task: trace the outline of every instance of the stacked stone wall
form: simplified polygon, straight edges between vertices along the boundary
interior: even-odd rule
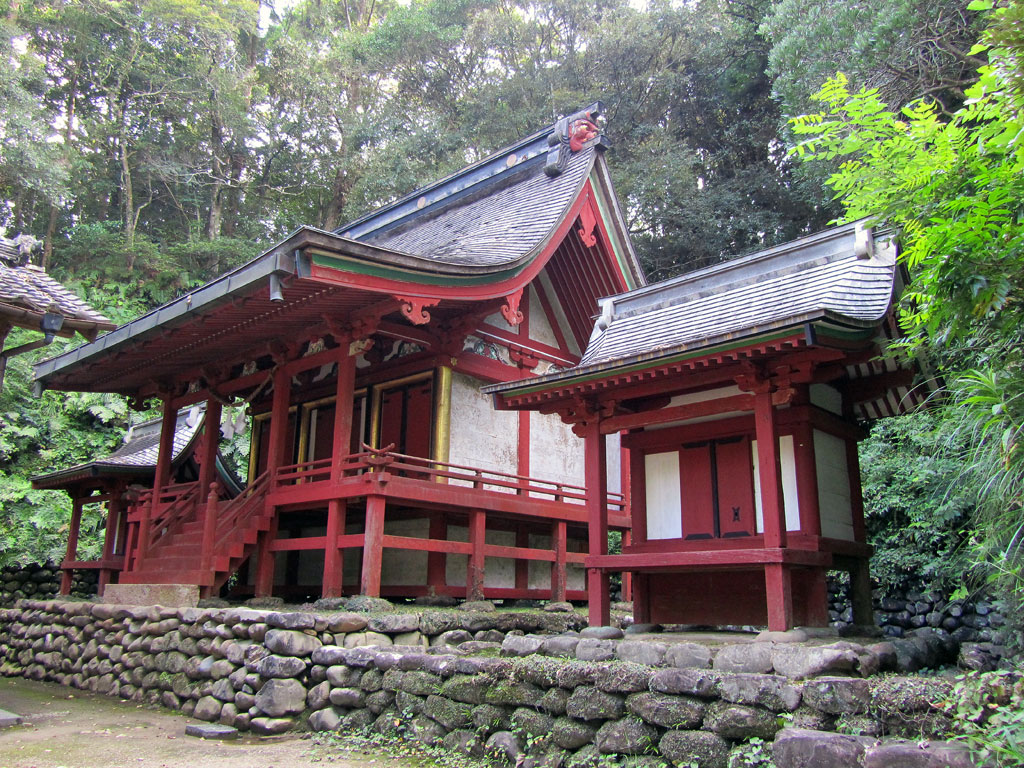
[[[19,599],[43,599],[57,596],[60,587],[61,573],[59,567],[51,563],[41,565],[36,564],[4,566],[0,571],[0,607],[8,607],[14,605]],[[95,595],[97,590],[97,572],[83,570],[75,572],[72,584],[72,596],[90,597]]]
[[[955,643],[940,633],[924,629],[909,638],[865,646],[842,641],[814,647],[769,641],[728,644],[711,650],[702,645],[635,640],[610,627],[583,629],[576,614],[440,612],[375,614],[270,612],[251,609],[179,609],[28,600],[0,612],[0,675],[49,681],[164,707],[259,734],[272,734],[294,729],[366,729],[514,764],[572,768],[630,760],[632,765],[694,765],[703,768],[726,768],[730,753],[757,739],[776,742],[778,768],[795,768],[810,753],[821,768],[863,765],[869,755],[877,768],[908,764],[885,760],[886,750],[905,750],[905,744],[877,741],[883,735],[925,738],[948,732],[952,722],[933,704],[951,693],[950,680],[880,676],[877,671],[955,659]],[[969,765],[962,752],[936,749],[928,754],[949,756],[928,765]]]

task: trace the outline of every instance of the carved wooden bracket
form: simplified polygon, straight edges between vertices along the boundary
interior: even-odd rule
[[[424,325],[430,322],[431,318],[430,313],[424,308],[437,306],[440,302],[440,298],[406,297],[396,295],[393,297],[401,303],[401,312],[413,325]]]
[[[512,326],[517,326],[523,322],[524,316],[519,307],[523,294],[523,289],[521,288],[505,297],[505,302],[501,308],[502,314],[507,322]]]
[[[592,205],[588,203],[583,206],[580,212],[580,220],[581,226],[577,231],[583,243],[586,247],[591,248],[597,245],[597,239],[595,231],[597,220],[593,210]]]

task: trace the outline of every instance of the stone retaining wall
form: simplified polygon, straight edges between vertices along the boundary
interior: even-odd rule
[[[42,565],[32,564],[21,566],[4,566],[0,571],[0,607],[8,607],[14,605],[18,600],[26,598],[35,599],[43,599],[56,596],[60,589],[61,575],[59,567],[51,563]],[[95,596],[97,589],[97,572],[84,570],[76,572],[72,584],[72,595],[82,597]]]
[[[676,765],[725,768],[729,754],[756,739],[775,742],[778,768],[862,766],[906,766],[906,745],[841,735],[834,731],[924,738],[949,731],[951,722],[931,704],[950,694],[951,682],[934,678],[863,677],[879,669],[898,667],[900,650],[888,642],[869,647],[840,642],[823,649],[768,642],[725,645],[713,653],[618,637],[613,628],[588,628],[578,634],[530,635],[524,633],[573,629],[581,620],[574,614],[444,612],[364,614],[347,612],[319,614],[270,612],[251,609],[179,609],[28,600],[0,612],[0,675],[50,681],[178,710],[197,718],[267,735],[301,727],[317,730],[367,729],[522,765],[575,768],[597,764]],[[925,631],[905,641],[904,653],[949,654],[948,639]],[[944,752],[936,746],[918,766],[969,765],[961,751]],[[585,659],[596,648],[601,658]]]
[[[903,637],[907,632],[920,628],[929,627],[943,630],[960,642],[984,642],[999,646],[1007,645],[1009,627],[997,601],[984,596],[969,600],[952,600],[946,595],[934,591],[928,592],[908,591],[901,594],[887,595],[877,588],[873,593],[874,621],[887,637]],[[836,579],[829,579],[829,612],[831,625],[841,631],[851,626],[853,614],[848,592],[848,584]]]

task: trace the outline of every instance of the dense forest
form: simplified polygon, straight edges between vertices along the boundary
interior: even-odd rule
[[[922,355],[948,384],[943,403],[928,413],[878,424],[863,449],[869,520],[877,547],[876,574],[884,587],[957,588],[968,571],[1008,595],[1022,586],[1024,460],[1016,449],[1021,426],[1020,309],[1024,189],[1019,143],[1024,92],[1024,13],[1016,1],[882,0],[871,4],[828,0],[653,0],[645,6],[621,0],[305,0],[271,7],[256,0],[8,0],[0,3],[0,226],[43,239],[40,264],[118,322],[126,320],[246,260],[300,224],[333,228],[598,99],[605,103],[609,159],[637,249],[650,279],[657,280],[820,229],[835,220],[874,216],[899,233],[914,281],[904,313],[907,354]],[[43,470],[71,464],[113,447],[132,415],[118,398],[90,395],[30,395],[30,355],[13,359],[0,401],[0,562],[58,555],[68,502],[59,494],[32,491],[27,478]]]

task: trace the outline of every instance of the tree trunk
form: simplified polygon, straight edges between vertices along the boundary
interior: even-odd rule
[[[348,187],[348,178],[343,169],[340,165],[336,171],[332,185],[331,196],[324,218],[323,225],[323,229],[330,231],[338,227],[341,214],[347,193]]]

